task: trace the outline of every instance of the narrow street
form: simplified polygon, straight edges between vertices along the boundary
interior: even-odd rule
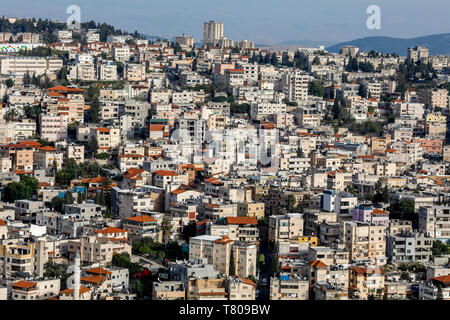
[[[256,300],[269,300],[270,288],[271,265],[272,261],[273,255],[270,251],[268,245],[268,226],[259,226],[260,234],[260,246],[259,250],[260,250],[259,254],[264,254],[265,258],[265,262],[260,274],[257,285],[257,290],[259,290],[259,296]],[[264,287],[262,284],[262,279],[267,278],[267,283]]]

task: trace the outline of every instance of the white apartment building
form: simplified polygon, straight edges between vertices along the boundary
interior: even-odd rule
[[[64,140],[67,138],[68,115],[60,114],[59,115],[53,114],[40,114],[39,116],[40,132],[41,138],[50,141],[54,142]]]
[[[12,56],[2,56],[0,59],[0,74],[12,75],[21,76],[25,75],[27,72],[31,75],[35,74],[37,76],[47,74],[54,74],[60,70],[63,66],[63,62],[61,59],[38,57]]]
[[[224,24],[220,22],[210,21],[204,23],[204,27],[203,40],[204,45],[213,45],[217,43],[219,39],[223,38],[223,32]]]
[[[307,101],[308,97],[308,84],[310,80],[310,76],[304,72],[296,70],[297,71],[293,71],[285,72],[282,76],[281,82],[282,86],[282,90],[286,95],[287,99],[292,102],[298,102]]]

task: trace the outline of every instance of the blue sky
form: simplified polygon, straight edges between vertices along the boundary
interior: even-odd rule
[[[162,0],[38,0],[16,0],[12,1],[2,1],[1,13],[6,16],[55,18],[65,21],[68,16],[65,9],[70,5],[75,4],[81,8],[81,21],[94,20],[100,22],[106,22],[124,30],[131,31],[137,30],[142,33],[164,36],[176,36],[184,32],[198,39],[202,38],[203,22],[213,20],[224,22],[224,33],[227,38],[237,40],[247,39],[259,43],[278,43],[288,40],[311,40],[332,43],[350,40],[360,37],[371,36],[411,37],[450,32],[450,24],[447,16],[450,11],[450,0],[304,0]],[[367,30],[366,23],[368,16],[366,10],[369,5],[378,5],[381,9],[381,30]]]

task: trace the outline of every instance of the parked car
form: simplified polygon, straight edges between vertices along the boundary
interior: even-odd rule
[[[262,284],[263,286],[267,286],[268,280],[267,282],[267,278],[263,278],[262,280]]]

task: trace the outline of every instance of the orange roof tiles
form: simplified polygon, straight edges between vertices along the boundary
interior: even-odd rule
[[[142,158],[145,156],[138,154],[123,154],[125,155],[120,155],[120,158]]]
[[[99,177],[95,177],[89,180],[89,183],[103,183],[107,180],[106,179],[105,177],[97,176]]]
[[[446,276],[441,276],[432,278],[432,280],[434,280],[445,283],[450,283],[450,275],[444,275]]]
[[[39,147],[38,149],[42,151],[56,151],[58,150],[53,147],[49,146],[45,146],[43,147]]]
[[[72,92],[83,92],[83,89],[75,88],[70,88],[63,86],[54,86],[56,87],[49,88],[48,91],[55,91]]]
[[[103,282],[106,278],[105,276],[91,275],[93,276],[82,277],[80,280],[84,282],[87,282],[95,284],[99,284]]]
[[[328,267],[328,265],[317,259],[309,263],[310,265],[315,267],[322,268]]]
[[[241,281],[247,284],[254,286],[256,286],[256,284],[252,281],[250,279],[244,278],[239,278]]]
[[[126,218],[124,220],[140,222],[153,222],[157,221],[157,220],[147,215],[140,215],[142,216],[138,216]]]
[[[361,159],[372,159],[372,160],[374,159],[374,155],[358,155],[357,157]]]
[[[197,222],[197,226],[201,226],[211,221],[209,219],[205,219],[207,220],[204,220]]]
[[[94,233],[100,234],[104,234],[121,233],[125,233],[128,231],[119,228],[111,227],[107,227],[107,228],[100,230],[95,230]]]
[[[20,141],[21,144],[23,144],[33,147],[37,147],[35,148],[42,146],[40,145],[42,144],[37,141]]]
[[[164,125],[151,125],[150,128],[151,131],[163,131],[164,129]]]
[[[177,190],[172,190],[174,191],[170,192],[177,195],[185,192],[188,190],[180,189],[175,189]]]
[[[88,273],[100,275],[110,275],[113,273],[101,267],[96,267],[98,268],[92,268],[85,271]]]
[[[221,239],[213,241],[216,243],[227,244],[232,242],[234,241],[227,236],[222,237]]]
[[[377,209],[373,209],[372,214],[387,214],[389,213],[383,210]]]
[[[158,170],[154,172],[156,175],[163,176],[178,176],[178,175],[175,171],[165,170]]]
[[[90,289],[86,287],[82,286],[80,286],[79,293],[82,294],[87,292],[91,290]],[[69,294],[73,295],[73,289],[68,288],[68,289],[63,290],[59,293],[64,294]]]
[[[27,281],[19,281],[13,284],[12,285],[13,288],[28,289],[36,286],[36,284],[35,282]]]
[[[256,217],[227,217],[227,223],[230,224],[251,224],[255,225],[257,224],[257,220]]]
[[[131,178],[144,172],[145,170],[138,168],[129,168],[123,176],[125,178]]]

